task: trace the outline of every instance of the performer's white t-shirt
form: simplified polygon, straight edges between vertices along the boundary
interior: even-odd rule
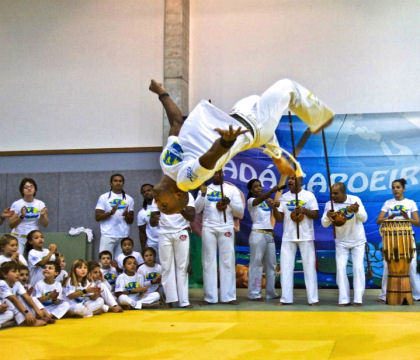
[[[35,284],[33,297],[34,296],[37,298],[48,295],[54,291],[55,290],[57,291],[59,295],[57,299],[63,301],[64,297],[62,293],[62,287],[61,283],[56,281],[52,284],[47,284],[44,280],[40,280]],[[53,301],[52,300],[48,300],[42,304],[45,306],[53,305]]]
[[[129,226],[125,220],[123,214],[127,206],[129,212],[134,210],[134,201],[132,197],[126,194],[124,199],[123,194],[115,194],[113,191],[102,194],[99,198],[96,207],[96,208],[104,211],[105,212],[110,212],[115,205],[118,204],[117,210],[114,214],[104,221],[100,221],[100,227],[101,235],[103,236],[119,238],[127,237],[129,234]]]
[[[382,207],[381,212],[386,212],[388,216],[389,216],[393,214],[397,215],[393,218],[396,220],[403,220],[404,218],[402,214],[401,215],[401,210],[402,210],[407,213],[408,217],[411,218],[412,216],[412,212],[418,211],[418,207],[414,201],[409,199],[397,200],[393,198],[386,201]]]
[[[15,295],[22,295],[26,293],[26,291],[23,285],[18,281],[15,282],[12,287],[9,286],[5,280],[0,280],[0,301],[3,302],[7,297]]]
[[[153,228],[150,224],[150,220],[152,209],[152,205],[147,205],[147,208],[145,209],[142,208],[138,213],[137,218],[137,222],[138,226],[141,226],[146,225],[147,246],[151,246],[159,243],[159,235],[158,226],[154,227]]]
[[[184,229],[190,227],[190,222],[185,219],[181,214],[177,214],[167,215],[161,212],[160,215],[160,219],[158,229],[159,234],[175,233]],[[194,200],[193,196],[188,192],[189,200],[187,206],[190,207],[195,207]],[[159,211],[159,210],[155,202],[153,200],[152,207],[152,211]]]
[[[299,240],[297,237],[296,223],[291,219],[290,214],[296,207],[296,194],[289,191],[281,196],[279,211],[284,214],[283,227],[283,232],[282,241],[307,241],[315,239],[313,224],[313,220],[306,216],[304,216],[303,222],[299,222]],[[309,210],[318,210],[318,204],[314,194],[302,188],[298,195],[299,206],[307,208]]]
[[[24,199],[20,199],[12,203],[11,208],[16,214],[20,215],[22,207],[26,206],[26,212],[25,216],[22,220],[16,227],[11,230],[11,233],[16,233],[22,235],[27,235],[30,231],[39,229],[38,224],[42,209],[45,208],[45,204],[42,200],[35,199],[31,202],[26,202]]]
[[[183,191],[193,190],[212,177],[214,173],[222,168],[233,156],[242,151],[251,147],[254,140],[252,136],[249,132],[239,136],[230,150],[218,160],[214,169],[209,170],[201,166],[199,162],[199,158],[208,151],[216,140],[220,137],[219,133],[214,130],[215,128],[228,129],[231,124],[236,130],[238,127],[245,128],[242,124],[224,112],[214,106],[207,101],[202,100],[193,110],[183,124],[178,136],[170,136],[166,145],[161,154],[160,162],[163,173],[176,181],[178,188]],[[211,123],[205,120],[211,118]]]
[[[241,217],[243,216],[244,208],[241,196],[239,191],[235,186],[225,183],[224,182],[223,187],[224,196],[229,198],[230,202],[226,209],[226,224],[224,218],[223,211],[219,211],[216,206],[217,202],[222,199],[221,192],[221,185],[210,184],[207,188],[206,196],[203,196],[200,190],[195,201],[196,212],[198,213],[203,212],[203,226],[212,227],[216,227],[222,231],[225,228],[232,228],[234,225],[234,216]]]
[[[118,276],[118,277],[116,281],[115,290],[116,293],[121,292],[129,291],[129,290],[141,287],[143,287],[143,280],[140,274],[136,273],[131,276],[127,275],[125,272]],[[139,293],[135,293],[131,294],[129,292],[128,296],[131,298],[137,298],[141,295]]]
[[[252,221],[252,229],[273,229],[273,226],[271,224],[271,209],[265,201],[264,201],[257,205],[253,207],[252,202],[256,198],[252,197],[247,200],[247,205]]]
[[[41,250],[37,250],[33,249],[29,251],[28,256],[28,261],[30,273],[30,284],[33,286],[39,281],[43,279],[43,267],[37,265],[42,259],[48,255],[49,251],[49,250],[45,248]],[[50,261],[55,261],[55,256],[54,254],[50,257]]]
[[[335,232],[336,236],[335,241],[345,246],[356,246],[364,244],[366,241],[366,237],[363,223],[367,221],[367,213],[359,197],[352,195],[347,195],[346,200],[342,203],[333,202],[334,211],[344,213],[347,220],[343,226],[335,226]],[[326,202],[325,209],[321,221],[322,225],[326,227],[330,226],[331,222],[326,213],[331,209],[331,202]],[[357,213],[347,211],[346,207],[354,204],[355,203],[359,204],[359,208]]]
[[[1,254],[0,257],[0,265],[5,262],[13,261],[11,259],[11,257],[7,257],[3,254]],[[22,256],[24,255],[19,254],[19,261],[26,266],[28,266],[26,259]]]
[[[142,281],[144,285],[148,287],[146,294],[157,291],[159,287],[159,284],[152,284],[151,282],[152,280],[157,278],[162,272],[161,267],[160,265],[156,263],[154,267],[150,267],[145,264],[142,265],[138,268],[137,273],[141,276],[143,280]]]

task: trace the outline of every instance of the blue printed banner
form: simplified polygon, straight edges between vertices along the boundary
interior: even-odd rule
[[[406,113],[345,115],[337,115],[334,122],[325,132],[332,184],[338,181],[345,183],[348,193],[356,195],[360,197],[368,213],[368,219],[364,226],[368,241],[369,257],[374,275],[367,286],[379,286],[383,270],[381,248],[381,238],[375,221],[384,202],[392,197],[391,184],[394,179],[403,178],[407,180],[405,197],[414,200],[417,204],[420,196],[420,113]],[[321,218],[326,202],[330,200],[322,140],[322,134],[312,135],[303,140],[306,125],[293,115],[292,119],[296,146],[300,140],[303,146],[298,156],[304,172],[304,188],[314,193],[319,203]],[[246,196],[247,192],[246,185],[250,179],[258,178],[266,190],[278,184],[280,176],[270,159],[259,150],[253,149],[237,155],[224,169],[226,179],[240,188]],[[315,222],[316,244],[319,271],[318,276],[320,286],[335,286],[335,258],[332,228],[323,229],[319,220]],[[248,239],[251,222],[247,210],[238,235],[239,262],[248,258],[244,247],[248,246]],[[283,116],[276,131],[280,145],[292,153],[291,135],[287,116]],[[283,225],[277,224],[275,228],[277,249],[279,250]],[[298,274],[301,278],[303,283],[303,274]]]

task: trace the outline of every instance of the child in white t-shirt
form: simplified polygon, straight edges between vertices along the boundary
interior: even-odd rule
[[[112,260],[112,255],[110,251],[106,250],[99,252],[99,258],[101,267],[101,271],[105,280],[107,281],[111,288],[111,292],[114,293],[115,287],[115,283],[118,276],[118,272],[115,266],[116,262]]]
[[[159,288],[161,281],[161,266],[155,262],[156,256],[156,252],[154,248],[150,247],[146,247],[143,252],[143,256],[145,263],[138,268],[137,272],[142,278],[143,283],[147,288],[146,294],[156,293],[160,299]]]
[[[22,284],[18,281],[19,271],[19,265],[12,261],[3,263],[0,267],[0,304],[6,302],[9,310],[13,312],[14,319],[18,325],[35,326],[42,326],[47,324],[47,320],[43,318],[43,315],[33,300],[27,293]],[[30,307],[26,308],[26,303]]]
[[[13,261],[19,263],[17,264],[28,266],[27,262],[23,255],[18,252],[18,242],[17,238],[9,234],[4,234],[0,239],[0,265],[5,262],[9,261]]]
[[[91,283],[101,289],[101,296],[104,300],[105,306],[107,306],[109,312],[121,312],[124,310],[118,305],[114,296],[111,291],[111,287],[108,282],[104,278],[99,263],[91,260],[88,264],[88,278]]]
[[[156,292],[146,295],[148,288],[144,285],[142,276],[136,272],[137,268],[136,260],[133,256],[129,256],[124,259],[123,263],[124,273],[118,276],[116,283],[115,291],[119,303],[123,308],[128,309],[157,308],[156,303],[160,297]]]
[[[33,286],[39,281],[43,279],[42,270],[43,272],[43,266],[49,261],[54,261],[58,255],[58,249],[56,244],[50,244],[48,249],[43,248],[44,240],[43,234],[38,230],[32,230],[27,236],[27,241],[25,245],[25,253],[28,259],[30,274],[30,284]]]
[[[52,261],[48,261],[44,267],[43,273],[44,279],[37,282],[34,289],[34,296],[44,307],[47,312],[51,314],[57,319],[61,319],[69,310],[70,304],[64,300],[62,292],[62,286],[60,282],[56,281],[56,279],[61,269],[59,263]]]
[[[69,315],[76,317],[90,317],[93,315],[98,315],[106,312],[107,307],[104,307],[104,301],[100,295],[101,291],[100,287],[94,285],[89,282],[87,277],[88,273],[88,265],[86,261],[82,259],[78,259],[73,262],[69,276],[65,281],[64,292],[66,299],[70,304]]]
[[[118,265],[118,267],[122,272],[123,266],[123,260],[128,256],[133,256],[136,260],[138,266],[144,263],[143,259],[140,253],[136,251],[133,251],[134,245],[134,243],[132,239],[128,237],[126,237],[121,240],[121,244],[122,254],[119,255],[116,260]]]
[[[65,271],[66,265],[66,263],[65,258],[63,254],[59,254],[58,256],[58,260],[60,267],[60,272],[56,278],[55,281],[59,282],[62,286],[64,280],[68,277],[68,274],[66,270]]]

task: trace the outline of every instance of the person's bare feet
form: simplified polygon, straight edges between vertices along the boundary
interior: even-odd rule
[[[166,93],[167,93],[166,89],[164,88],[162,84],[157,82],[156,80],[152,79],[150,84],[149,86],[149,90],[154,93],[158,95],[160,95]]]
[[[123,312],[123,308],[118,305],[113,305],[115,306],[111,306],[108,311],[114,313],[118,313]]]

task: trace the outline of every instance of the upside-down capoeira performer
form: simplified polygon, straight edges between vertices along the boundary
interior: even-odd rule
[[[161,154],[160,161],[164,175],[154,189],[154,197],[159,210],[166,214],[180,213],[188,204],[188,191],[196,188],[210,178],[238,153],[251,148],[263,148],[264,153],[271,157],[281,173],[290,176],[301,176],[302,172],[298,163],[285,150],[281,149],[275,135],[275,131],[284,111],[289,108],[303,121],[308,125],[312,133],[317,133],[332,122],[334,113],[305,88],[293,81],[286,79],[277,82],[269,88],[260,96],[255,95],[247,97],[237,102],[229,114],[222,111],[204,99],[196,106],[184,122],[181,112],[162,85],[152,79],[149,89],[158,95],[165,109],[170,125],[168,142]],[[281,154],[287,153],[290,159],[296,162],[297,168],[296,172],[288,161]]]

